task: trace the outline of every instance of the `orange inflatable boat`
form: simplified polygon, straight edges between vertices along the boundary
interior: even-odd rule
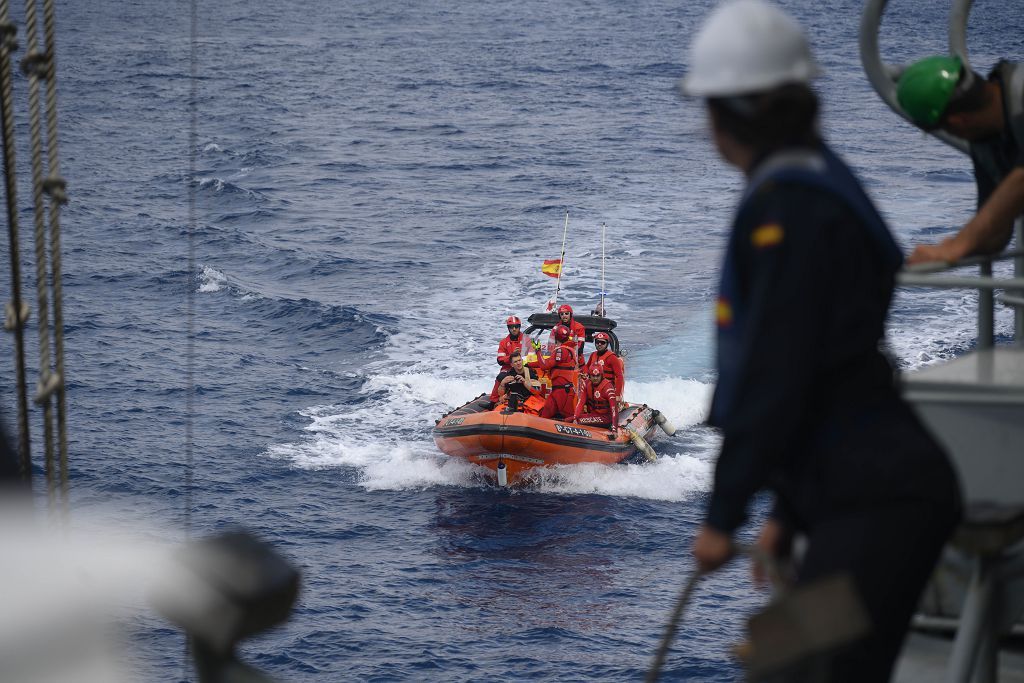
[[[432,435],[438,448],[449,456],[458,457],[493,470],[500,485],[519,482],[531,468],[568,464],[591,463],[609,464],[657,459],[647,440],[659,425],[670,436],[676,431],[660,412],[645,405],[625,403],[620,405],[617,435],[613,437],[607,428],[570,423],[541,417],[534,411],[515,405],[492,408],[487,395],[481,395],[446,414],[436,422]],[[609,337],[612,350],[619,353],[619,343],[614,331],[617,322],[604,316],[592,315],[575,317],[586,329],[586,341],[592,341],[594,332],[605,332]],[[524,335],[547,333],[560,322],[556,314],[538,313],[529,317]],[[541,353],[540,344],[534,344],[537,353]]]
[[[565,423],[510,409],[491,410],[485,393],[450,412],[437,421],[433,434],[437,447],[449,456],[459,457],[494,471],[499,485],[518,483],[531,468],[565,464],[593,463],[612,464],[630,461],[652,460],[656,457],[647,440],[663,419],[656,410],[644,405],[624,404],[619,414],[618,437],[612,438],[608,428]]]

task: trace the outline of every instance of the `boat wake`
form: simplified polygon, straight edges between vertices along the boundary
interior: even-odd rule
[[[308,436],[298,442],[269,446],[265,455],[289,460],[296,468],[318,470],[342,469],[353,474],[358,484],[368,490],[420,489],[437,486],[490,487],[484,469],[438,452],[430,433],[435,417],[490,389],[490,380],[442,379],[432,374],[415,372],[404,374],[383,374],[367,377],[361,393],[362,400],[352,405],[318,405],[299,411],[310,422],[304,429]],[[529,480],[529,489],[564,494],[597,494],[663,500],[680,500],[708,488],[717,438],[703,425],[712,386],[693,380],[668,377],[652,382],[628,382],[626,393],[630,400],[657,406],[679,430],[674,440],[662,437],[653,442],[660,460],[650,465],[619,465],[610,467],[593,464],[554,467],[540,472]]]

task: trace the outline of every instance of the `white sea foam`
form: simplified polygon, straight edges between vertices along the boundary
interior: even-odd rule
[[[207,143],[202,150],[205,152],[222,152],[224,148],[215,143]]]
[[[662,412],[675,427],[683,428],[703,422],[706,418],[714,386],[694,380],[672,377],[646,382],[627,382],[624,393],[628,401],[634,403],[644,403]]]
[[[589,493],[606,495],[672,501],[682,500],[696,492],[707,490],[710,484],[711,464],[706,460],[690,454],[676,454],[659,457],[655,463],[606,466],[597,464],[586,464],[567,466],[558,466],[535,471],[530,483],[543,491],[559,493],[584,494]]]
[[[205,188],[212,187],[214,191],[219,193],[224,189],[225,185],[224,181],[220,178],[216,177],[198,177],[199,188]]]
[[[212,267],[204,265],[199,275],[200,281],[198,291],[204,293],[220,291],[227,282],[226,276],[218,270]]]
[[[890,346],[905,370],[912,370],[952,358],[974,345],[977,335],[977,293],[972,291],[915,289],[911,290],[897,290],[894,302],[894,312],[889,321],[887,335]],[[1011,336],[1013,332],[1013,309],[996,305],[994,330],[997,335]],[[993,269],[996,277],[1008,277],[1012,275],[1012,266],[1008,263],[999,263]]]

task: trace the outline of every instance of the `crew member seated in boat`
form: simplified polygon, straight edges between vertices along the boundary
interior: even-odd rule
[[[557,325],[552,332],[558,345],[549,356],[530,364],[530,368],[539,368],[547,371],[551,380],[551,389],[539,416],[550,419],[562,419],[574,415],[576,392],[576,378],[578,374],[576,343],[570,339],[571,333],[566,325]]]
[[[524,340],[521,330],[521,320],[513,315],[506,318],[506,324],[509,334],[499,342],[497,354],[497,362],[501,369],[496,378],[489,399],[492,404],[496,403],[501,395],[499,389],[502,380],[512,374],[511,357],[512,351],[521,350]]]
[[[586,337],[586,329],[582,324],[575,320],[573,310],[571,306],[566,303],[558,307],[558,313],[561,324],[569,328],[570,332],[570,340],[578,344],[576,349],[578,362],[582,362],[583,356],[583,350]]]
[[[501,399],[496,409],[502,409],[510,403],[525,412],[538,415],[544,404],[544,398],[540,395],[539,384],[532,376],[529,368],[525,366],[521,351],[517,349],[511,353],[511,374],[502,379],[499,388]]]
[[[617,435],[618,413],[618,396],[612,380],[606,377],[603,366],[595,364],[588,368],[589,381],[585,385],[585,392],[577,403],[574,416],[570,421],[581,424],[608,427],[613,435]]]
[[[604,332],[598,332],[594,334],[593,339],[596,351],[591,354],[586,363],[587,372],[588,376],[594,366],[599,366],[604,376],[614,384],[616,394],[621,401],[623,396],[624,384],[624,366],[621,358],[610,350],[610,336]]]

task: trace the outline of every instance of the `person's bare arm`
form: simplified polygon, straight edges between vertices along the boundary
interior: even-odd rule
[[[908,259],[908,264],[936,261],[952,262],[976,254],[993,254],[1003,249],[1011,239],[1014,219],[1024,211],[1024,167],[1018,166],[1013,169],[996,188],[974,217],[955,235],[937,244],[917,246]]]

